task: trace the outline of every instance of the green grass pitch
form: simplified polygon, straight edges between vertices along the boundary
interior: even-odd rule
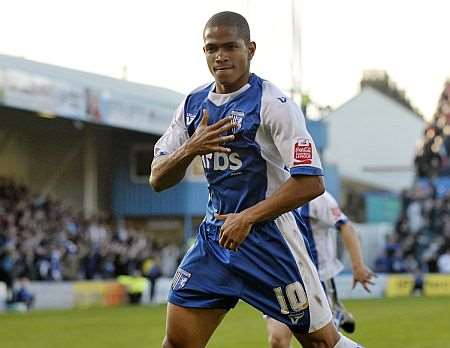
[[[143,307],[102,308],[50,311],[36,311],[24,314],[0,314],[0,347],[5,348],[124,348],[158,348],[164,335],[165,315],[165,306]],[[354,314],[357,319],[357,331],[352,337],[369,348],[450,348],[450,298],[415,298],[346,301],[346,305]],[[267,347],[264,323],[260,314],[245,303],[241,303],[229,313],[210,341],[208,348],[256,348]],[[293,347],[301,347],[296,343]]]

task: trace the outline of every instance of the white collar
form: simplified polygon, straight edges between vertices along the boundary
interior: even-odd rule
[[[208,94],[208,99],[212,102],[217,106],[219,106],[223,105],[233,99],[237,96],[241,94],[251,87],[250,83],[248,83],[243,86],[239,89],[231,93],[225,94],[219,94],[212,91],[214,91],[216,86],[214,82]]]

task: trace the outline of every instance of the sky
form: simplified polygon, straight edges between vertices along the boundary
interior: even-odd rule
[[[202,32],[205,22],[216,12],[227,10],[239,12],[248,19],[257,50],[252,66],[252,71],[274,83],[287,92],[292,88],[292,62],[297,68],[296,79],[317,104],[338,107],[357,94],[363,71],[373,69],[386,70],[398,87],[404,90],[412,102],[428,119],[432,117],[445,82],[450,76],[450,0],[297,0],[301,45],[301,56],[294,59],[292,39],[291,0],[166,0],[162,1],[144,0],[2,0],[2,18],[0,22],[0,54],[8,54],[37,61],[120,78],[126,65],[127,80],[164,87],[185,93],[211,80],[202,51]]]

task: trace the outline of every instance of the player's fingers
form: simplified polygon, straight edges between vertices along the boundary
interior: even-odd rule
[[[217,131],[220,133],[225,133],[229,131],[236,126],[235,125],[235,124],[231,122],[229,123],[227,123],[219,128]]]
[[[238,246],[238,243],[234,242],[236,241],[231,240],[229,241],[225,244],[225,246],[226,248],[233,251],[236,251]]]
[[[223,230],[220,230],[220,234],[219,243],[222,247],[225,247],[226,242],[227,244],[227,239],[224,233],[223,234]]]
[[[216,147],[211,147],[211,152],[216,152],[227,153],[231,153],[231,149],[229,148],[224,147],[220,146],[214,146]]]
[[[217,139],[217,142],[221,144],[231,141],[232,141],[236,138],[235,137],[234,135],[230,135],[226,136],[222,136]]]
[[[203,115],[201,121],[201,126],[206,127],[208,123],[209,114],[208,113],[207,109],[203,109]]]
[[[215,218],[218,220],[226,220],[226,219],[228,215],[229,214],[216,214],[218,213],[214,214]]]
[[[365,290],[369,293],[371,293],[371,291],[369,287],[366,283],[364,283],[362,284]]]
[[[230,124],[231,126],[231,121],[230,121],[226,119],[225,120],[221,120],[222,126],[218,127],[217,128],[217,123],[213,124],[208,126],[207,130],[208,134],[208,137],[211,139],[217,138],[219,136],[228,132],[228,130],[232,128],[233,127],[227,128],[229,127],[225,127],[224,131],[222,128],[224,123],[223,123],[223,121],[228,121],[226,122],[225,123],[226,125]]]
[[[216,138],[223,134],[225,134],[231,130],[234,126],[234,125],[230,120],[229,122],[216,129],[210,129],[209,132],[209,137],[212,138]],[[211,125],[210,127],[212,127]]]
[[[211,138],[206,142],[204,143],[207,145],[211,145],[224,144],[226,143],[234,140],[234,135],[228,135],[226,136],[218,136]]]
[[[229,241],[229,240],[222,232],[222,235],[220,239],[219,238],[219,243],[222,247],[227,248]]]
[[[219,244],[222,246],[224,246],[227,242],[229,239],[228,235],[224,232],[226,232],[226,228],[225,223],[220,227],[219,234]],[[225,221],[228,215],[229,214],[215,214],[216,218],[220,217],[219,220]]]
[[[212,132],[220,129],[222,127],[227,126],[227,127],[231,125],[231,129],[233,125],[232,118],[230,117],[226,117],[209,126]]]

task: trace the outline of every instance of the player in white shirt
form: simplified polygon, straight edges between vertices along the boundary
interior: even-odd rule
[[[336,326],[341,328],[350,333],[354,331],[355,322],[352,315],[345,308],[338,298],[334,281],[334,277],[342,271],[344,267],[337,257],[337,235],[336,230],[340,232],[343,241],[352,261],[353,287],[359,282],[369,292],[369,286],[374,275],[364,263],[357,234],[347,217],[340,209],[334,197],[326,191],[324,194],[311,201],[300,208],[302,218],[310,230],[307,237],[313,257],[317,264],[320,278],[325,287]],[[267,317],[267,328],[271,348],[288,348],[291,346],[292,332],[282,323],[269,317]]]

